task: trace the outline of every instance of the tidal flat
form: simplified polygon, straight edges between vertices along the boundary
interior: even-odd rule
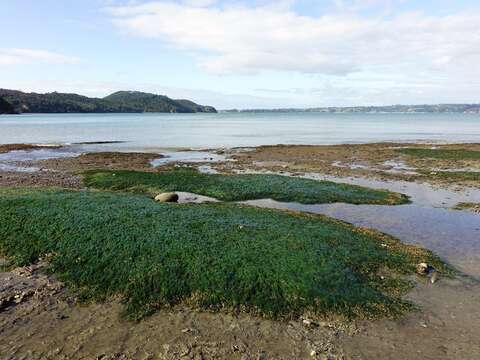
[[[444,178],[437,173],[465,172],[474,174],[480,166],[475,154],[480,148],[478,144],[441,145],[383,144],[328,146],[284,146],[208,150],[213,154],[222,154],[218,161],[166,162],[156,168],[150,164],[163,154],[83,151],[76,156],[19,161],[16,165],[37,167],[41,170],[29,173],[0,171],[0,229],[3,260],[0,352],[15,355],[32,354],[33,358],[182,358],[347,358],[448,358],[476,359],[480,353],[475,334],[480,331],[478,314],[480,270],[471,257],[479,256],[480,218],[460,203],[478,203],[479,185],[476,176]],[[155,204],[153,195],[165,191],[176,191],[208,196],[223,202],[207,204]],[[427,262],[440,276],[433,285],[427,276],[417,274],[417,264]],[[9,146],[5,152],[36,150]],[[198,172],[206,167],[218,174]],[[420,195],[411,191],[421,187]]]

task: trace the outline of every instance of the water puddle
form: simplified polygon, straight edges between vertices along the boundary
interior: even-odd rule
[[[0,172],[14,172],[31,173],[36,172],[40,170],[40,168],[34,167],[28,167],[20,166],[12,164],[4,163],[0,163]]]
[[[204,174],[218,174],[219,172],[215,169],[209,165],[200,165],[202,166],[198,166],[197,171]]]
[[[40,168],[28,165],[32,162],[43,160],[74,157],[81,155],[82,153],[79,149],[66,147],[60,148],[53,146],[44,148],[31,150],[16,150],[5,153],[0,153],[0,171],[9,172],[35,172],[40,170]]]
[[[388,173],[401,174],[416,175],[420,174],[416,171],[418,169],[414,168],[407,165],[402,161],[388,160],[383,163],[383,166],[387,167],[388,169],[383,171]]]
[[[417,169],[412,167],[407,166],[403,161],[388,160],[383,163],[383,167],[376,167],[358,163],[344,163],[340,161],[334,161],[331,165],[335,167],[343,168],[347,168],[353,170],[359,169],[363,170],[376,171],[397,174],[414,175],[418,175]]]
[[[362,186],[377,189],[383,189],[406,194],[410,196],[412,201],[416,204],[423,206],[452,208],[461,202],[480,202],[480,189],[476,188],[463,188],[459,191],[448,188],[433,187],[427,184],[404,181],[385,181],[372,179],[352,177],[337,177],[313,173],[307,173],[302,177],[319,180],[326,180],[340,183],[344,183]]]
[[[18,162],[35,161],[53,159],[57,158],[72,157],[79,156],[81,153],[74,149],[63,148],[59,149],[55,148],[41,148],[43,149],[27,150],[16,150],[5,153],[0,153],[0,162]]]
[[[437,168],[430,169],[434,172],[461,172],[476,173],[480,173],[480,169],[476,168],[472,168],[468,167],[470,168],[451,168],[447,169]]]
[[[156,167],[172,163],[180,162],[185,163],[198,163],[219,162],[226,161],[225,155],[204,151],[179,151],[175,152],[169,152],[161,153],[164,157],[152,160],[150,164],[154,167]]]
[[[347,164],[340,161],[333,161],[331,165],[335,167],[346,168],[348,168],[352,170],[360,169],[367,170],[378,170],[375,168],[371,167],[367,165],[356,163],[351,163]]]
[[[187,192],[178,192],[174,192],[179,196],[178,203],[183,204],[191,203],[198,204],[207,203],[211,203],[220,202],[217,199],[210,197],[196,194]]]

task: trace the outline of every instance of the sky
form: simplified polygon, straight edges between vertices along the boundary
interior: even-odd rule
[[[73,92],[89,96],[101,97],[118,90],[135,90],[167,95],[174,98],[186,98],[222,109],[413,104],[460,103],[480,103],[480,0],[470,0],[178,0],[0,0],[0,88],[40,92]]]

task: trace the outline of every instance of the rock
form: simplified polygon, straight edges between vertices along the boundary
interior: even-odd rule
[[[429,264],[422,262],[424,263],[419,263],[416,268],[417,273],[420,275],[431,275],[431,277],[435,277],[434,279],[434,283],[438,278],[438,274],[436,270],[433,266],[427,265]]]
[[[166,203],[164,202],[178,202],[179,197],[178,194],[174,193],[161,193],[155,197],[155,201]]]
[[[318,324],[313,321],[309,319],[303,319],[302,322],[305,326],[310,327],[318,327]]]
[[[429,267],[427,263],[421,262],[423,263],[419,263],[416,267],[416,270],[418,274],[423,275],[427,275],[429,271]]]
[[[439,275],[437,271],[433,270],[432,274],[431,275],[430,280],[431,284],[433,284],[439,280]]]

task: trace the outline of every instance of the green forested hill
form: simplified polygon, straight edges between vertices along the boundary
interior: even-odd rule
[[[12,105],[8,102],[2,98],[0,96],[0,114],[10,114],[14,113],[14,110]]]
[[[165,96],[133,91],[120,91],[103,98],[91,98],[75,94],[61,93],[56,92],[43,94],[33,93],[25,93],[20,91],[12,90],[0,89],[0,95],[10,106],[16,113],[107,113],[111,112],[130,113],[155,112],[182,113],[207,112],[216,112],[215,108],[208,106],[203,106],[187,100],[174,100]]]

